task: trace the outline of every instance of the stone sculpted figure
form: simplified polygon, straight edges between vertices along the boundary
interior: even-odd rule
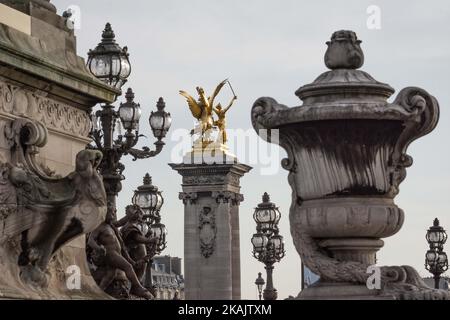
[[[11,148],[11,161],[5,164],[1,164],[0,189],[2,201],[1,206],[8,209],[8,215],[0,217],[0,258],[4,260],[9,259],[7,245],[12,241],[19,240],[20,246],[17,259],[21,281],[37,287],[47,287],[50,276],[47,272],[47,267],[51,258],[64,244],[80,235],[87,233],[93,230],[104,220],[106,212],[106,195],[101,178],[96,170],[102,158],[102,154],[98,151],[84,150],[77,154],[75,171],[64,178],[47,176],[42,170],[35,156],[38,152],[37,148],[45,145],[47,137],[46,128],[41,123],[24,118],[11,121],[11,125],[5,128],[5,135]],[[17,271],[12,270],[12,275]]]
[[[219,134],[220,132],[219,138],[221,143],[226,144],[227,140],[226,127],[226,114],[233,104],[234,102],[237,98],[237,96],[234,96],[226,108],[222,108],[221,104],[220,103],[215,107],[213,109],[216,114],[218,118],[214,123],[219,129]]]
[[[211,129],[215,126],[219,127],[220,133],[219,139],[226,141],[225,126],[225,115],[233,103],[236,98],[236,95],[224,110],[221,105],[214,106],[214,100],[228,81],[227,78],[218,85],[211,96],[207,98],[203,88],[199,87],[196,88],[199,97],[197,101],[194,98],[184,91],[179,91],[181,95],[186,98],[191,112],[195,119],[197,119],[200,123],[198,129],[200,129],[201,139],[210,143],[210,139],[209,134]],[[219,118],[216,122],[213,117],[213,110]],[[192,134],[196,133],[197,128],[191,131]]]
[[[98,257],[97,262],[102,260],[105,267],[105,271],[100,281],[99,285],[101,289],[106,290],[108,287],[114,280],[119,269],[124,272],[127,278],[131,283],[130,294],[147,299],[153,299],[153,295],[146,289],[142,286],[134,269],[135,268],[139,269],[143,261],[134,261],[127,252],[119,231],[114,223],[114,219],[115,215],[112,210],[108,210],[106,220],[93,232],[89,236],[88,244],[93,251],[94,249],[94,256]]]
[[[148,251],[153,251],[157,241],[157,239],[151,237],[151,231],[149,234],[147,226],[143,221],[143,217],[144,213],[140,207],[136,205],[130,205],[126,207],[126,215],[128,219],[127,223],[120,230],[126,249],[132,260],[140,262],[140,263],[135,264],[134,269],[138,279],[142,282],[143,278],[148,262],[149,256],[151,256]]]

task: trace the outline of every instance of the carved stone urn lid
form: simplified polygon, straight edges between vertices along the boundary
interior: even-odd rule
[[[325,65],[331,70],[322,74],[312,83],[301,87],[295,93],[305,104],[324,103],[333,101],[335,103],[341,100],[346,101],[355,99],[377,102],[385,101],[394,93],[394,89],[388,85],[377,81],[370,75],[366,72],[358,70],[364,64],[364,55],[360,45],[361,42],[353,31],[341,30],[333,33],[331,40],[327,42],[328,48],[324,56]]]

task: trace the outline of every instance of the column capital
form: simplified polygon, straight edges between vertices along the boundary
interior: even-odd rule
[[[218,203],[230,203],[230,201],[232,205],[240,205],[240,204],[244,199],[244,198],[243,194],[233,192],[229,191],[215,191],[217,192],[212,192],[212,198],[216,199],[217,204]]]
[[[179,199],[182,200],[185,205],[189,203],[190,204],[194,204],[196,201],[198,197],[198,194],[195,192],[180,192],[179,195]]]

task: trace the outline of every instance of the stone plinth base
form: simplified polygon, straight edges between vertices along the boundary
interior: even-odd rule
[[[198,145],[194,146],[191,152],[188,152],[183,158],[183,163],[186,164],[231,164],[238,163],[236,156],[230,152],[227,146],[223,144],[217,143],[211,143],[205,147]]]
[[[213,157],[218,155],[217,162],[213,164],[203,163],[194,163],[187,161],[182,164],[170,164],[172,168],[180,173],[183,177],[182,192],[180,198],[184,204],[185,237],[184,246],[185,299],[190,300],[239,300],[241,296],[240,285],[240,251],[239,228],[239,204],[244,199],[240,191],[240,178],[252,168],[238,162],[234,156],[232,163],[223,163],[220,158],[226,155],[226,149],[215,149],[219,151]],[[204,150],[199,151],[195,150],[186,157],[205,157]]]
[[[0,274],[0,300],[6,299],[35,300],[108,300],[112,298],[101,290],[97,285],[91,275],[87,265],[87,261],[85,251],[85,236],[82,236],[72,241],[58,251],[54,256],[48,266],[48,273],[50,276],[48,287],[44,288],[34,287],[23,282],[20,276],[20,269],[17,264],[17,257],[19,250],[17,241],[11,241],[0,249]],[[76,287],[75,272],[76,267],[79,271],[79,288]]]
[[[298,300],[391,300],[396,299],[391,295],[384,295],[380,293],[380,290],[371,290],[363,285],[357,285],[349,283],[328,283],[320,281],[303,290],[297,297]]]

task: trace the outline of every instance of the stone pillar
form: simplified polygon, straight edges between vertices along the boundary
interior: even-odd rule
[[[232,243],[232,266],[233,270],[232,279],[232,288],[233,286],[232,295],[232,300],[241,300],[241,286],[240,263],[240,243],[239,220],[239,206],[231,206],[231,221]]]
[[[240,190],[240,178],[251,169],[248,165],[236,163],[230,164],[171,164],[171,167],[183,176],[182,192],[179,197],[184,202],[185,236],[184,262],[185,284],[185,295],[187,300],[223,300],[240,299],[240,265],[239,230],[239,203],[244,200]]]

